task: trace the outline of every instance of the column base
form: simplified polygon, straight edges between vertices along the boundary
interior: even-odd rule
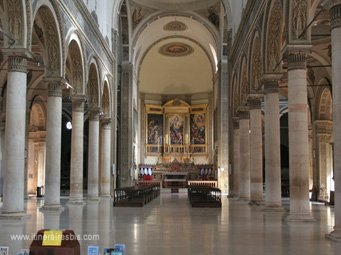
[[[24,212],[13,212],[15,213],[7,212],[2,212],[0,215],[0,220],[24,220],[30,218],[30,215],[29,215]]]
[[[250,200],[250,198],[248,197],[240,197],[239,196],[238,201],[247,202],[251,201]]]
[[[338,230],[335,230],[328,234],[326,234],[326,238],[332,240],[330,241],[341,242],[341,229],[336,229]]]
[[[104,194],[99,197],[103,198],[109,198],[113,197],[109,194]]]
[[[287,212],[287,210],[283,207],[280,205],[265,205],[263,211],[266,212]]]
[[[238,195],[236,194],[231,194],[227,195],[227,198],[238,198]]]
[[[100,197],[98,196],[89,196],[88,195],[87,200],[92,201],[99,201],[100,199]]]
[[[262,200],[251,200],[249,203],[250,206],[263,206],[264,205],[264,201]]]
[[[67,203],[67,205],[84,205],[86,204],[84,200],[82,199],[70,199]]]
[[[64,211],[64,207],[62,205],[58,204],[54,205],[44,205],[39,209],[41,212],[48,211],[62,212]]]
[[[295,222],[316,222],[316,221],[311,214],[289,214],[286,218],[286,220],[288,223]]]

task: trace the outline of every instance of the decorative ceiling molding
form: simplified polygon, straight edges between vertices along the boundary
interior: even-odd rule
[[[182,22],[178,21],[173,21],[168,23],[162,28],[166,31],[186,31],[188,28],[186,24]]]
[[[161,47],[159,51],[162,55],[174,57],[180,57],[187,56],[193,53],[194,51],[194,49],[190,46],[184,43],[178,42],[171,42]]]

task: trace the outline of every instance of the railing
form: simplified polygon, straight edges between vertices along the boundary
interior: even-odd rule
[[[163,154],[161,153],[170,154],[207,154],[207,145],[163,145],[153,145],[147,144],[149,145],[145,145],[147,154]]]
[[[188,181],[188,185],[189,187],[194,186],[204,186],[216,188],[218,187],[218,181]]]
[[[137,186],[141,186],[154,185],[159,185],[160,188],[162,183],[162,182],[158,180],[152,180],[144,181],[146,180],[141,180],[137,182]]]

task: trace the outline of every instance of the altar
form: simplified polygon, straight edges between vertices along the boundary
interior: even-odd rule
[[[145,165],[143,164],[139,165],[139,180],[143,180],[156,181],[160,182],[163,188],[184,188],[188,187],[188,182],[192,181],[209,180],[217,180],[217,172],[213,165],[196,165],[193,163],[181,163],[175,160],[171,163],[161,163],[154,165]]]

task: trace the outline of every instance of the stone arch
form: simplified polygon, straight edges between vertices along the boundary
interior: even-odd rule
[[[36,96],[33,100],[30,109],[29,129],[29,130],[33,130],[32,129],[41,131],[45,131],[46,129],[46,107],[44,103],[44,98],[40,96]]]
[[[110,89],[108,81],[105,81],[104,84],[103,88],[102,101],[101,99],[103,114],[104,112],[104,117],[109,118],[111,118],[111,104]]]
[[[31,31],[37,35],[38,39],[43,46],[43,51],[42,55],[45,68],[45,76],[52,77],[63,77],[63,72],[62,63],[63,55],[61,35],[59,24],[56,13],[52,5],[41,4],[35,13],[35,16],[33,20],[32,30]]]
[[[90,108],[94,108],[99,106],[99,100],[100,102],[99,95],[99,76],[98,67],[95,60],[93,59],[92,63],[90,64],[89,73],[88,83],[87,90],[88,100],[88,104]]]
[[[233,77],[232,84],[232,91],[231,95],[232,111],[235,115],[236,114],[238,109],[237,110],[239,103],[239,97],[240,99],[239,92],[239,88],[238,84],[237,75],[235,72],[232,77]]]
[[[263,64],[265,72],[268,73],[280,72],[280,65],[277,65],[281,59],[282,36],[284,23],[283,16],[283,9],[282,4],[280,0],[274,0],[270,2],[267,13],[268,13],[268,17],[264,19],[263,29],[264,33],[264,48],[263,52],[265,52],[265,60]]]
[[[321,120],[331,120],[333,119],[332,112],[332,97],[331,92],[329,88],[324,88],[321,93],[318,103],[318,119]]]
[[[261,86],[262,85],[260,81],[262,73],[262,68],[261,70],[262,65],[262,61],[261,42],[258,30],[255,30],[251,44],[249,58],[251,60],[249,64],[250,82],[250,91],[258,91]]]
[[[37,95],[33,99],[30,108],[28,123],[28,135],[27,164],[28,177],[26,181],[27,181],[27,192],[30,194],[36,194],[37,187],[45,186],[45,170],[46,132],[46,107],[44,97]]]
[[[239,78],[240,76],[239,85],[240,83],[239,88],[240,94],[239,92],[240,98],[240,104],[246,104],[247,100],[247,97],[249,93],[249,81],[248,74],[247,69],[248,71],[247,64],[247,60],[245,56],[243,56],[242,59],[240,67],[240,73]]]
[[[70,40],[68,46],[68,50],[66,62],[66,68],[65,72],[66,74],[66,78],[71,85],[72,86],[73,94],[84,94],[85,89],[84,88],[84,73],[85,75],[84,68],[84,58],[79,37],[78,37],[75,33],[71,35]]]

